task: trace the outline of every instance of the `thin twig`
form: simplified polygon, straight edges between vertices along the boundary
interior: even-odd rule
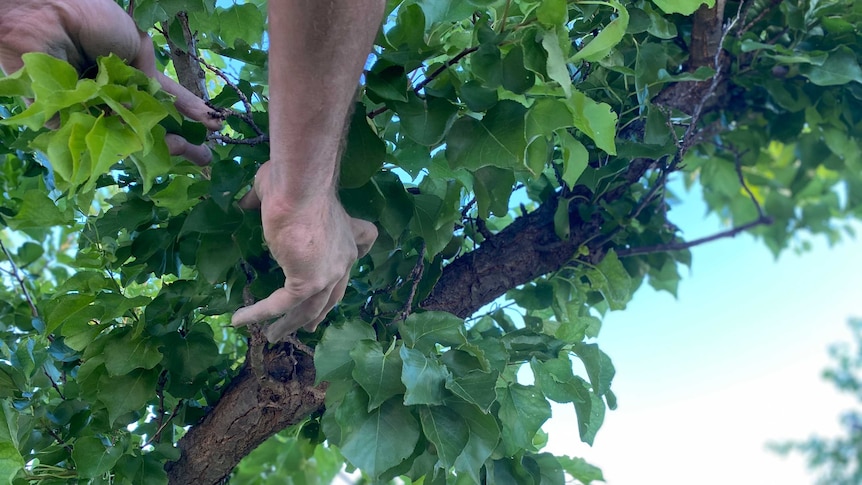
[[[645,247],[622,249],[617,249],[616,254],[620,257],[625,257],[662,252],[676,251],[683,250],[724,238],[733,237],[749,229],[762,225],[770,225],[774,220],[768,216],[763,216],[753,221],[716,234],[691,241],[665,244]]]
[[[64,394],[59,387],[57,383],[50,374],[44,366],[43,368],[43,372],[45,375],[49,380],[50,381],[52,386],[62,399],[65,400],[65,396]]]
[[[291,334],[282,340],[286,343],[289,343],[296,349],[302,352],[311,357],[314,357],[315,353],[313,349],[298,339],[295,334]]]
[[[27,288],[24,280],[20,274],[20,270],[14,262],[10,253],[4,244],[0,240],[0,248],[7,258],[12,269],[12,271],[8,273],[16,280],[30,308],[32,317],[39,318],[39,314],[36,306]]]
[[[215,140],[225,144],[244,145],[255,145],[269,142],[270,138],[268,135],[264,134],[251,138],[239,139],[230,137],[230,136],[219,133],[212,133],[206,138],[209,140]]]
[[[741,26],[738,32],[738,36],[741,37],[745,33],[752,27],[757,23],[763,19],[767,14],[771,12],[773,8],[781,4],[782,0],[772,0],[756,17],[746,24]],[[747,15],[749,11],[754,4],[753,0],[746,6],[745,13],[743,16],[743,19]],[[742,5],[741,1],[740,8]]]
[[[426,250],[425,242],[422,242],[418,254],[417,262],[408,277],[408,279],[412,279],[411,291],[405,304],[401,311],[400,320],[406,320],[412,311],[413,303],[418,286],[421,281],[424,271],[424,261]]]
[[[503,15],[500,20],[499,31],[497,32],[502,33],[505,27],[507,17],[508,17],[510,7],[511,3],[511,0],[507,0],[505,6]]]
[[[50,427],[45,428],[50,436],[55,439],[55,441],[68,451],[72,452],[72,447],[67,443],[57,434],[55,430]]]
[[[755,207],[757,211],[759,218],[765,218],[766,216],[760,204],[751,190],[745,182],[741,164],[740,159],[740,155],[735,154],[735,167],[738,177],[740,184],[747,194]]]
[[[172,419],[174,419],[178,414],[181,408],[185,401],[181,399],[168,417],[164,422],[159,425],[156,432],[147,442],[142,445],[142,449],[160,440],[161,439],[161,435],[166,427],[171,424]]]
[[[443,73],[448,68],[458,63],[462,59],[468,55],[478,50],[479,46],[473,46],[465,49],[449,60],[430,74],[413,88],[414,93],[418,94],[423,89],[431,82]],[[389,106],[383,106],[368,113],[366,117],[372,119],[389,110]]]
[[[240,117],[249,124],[256,133],[260,136],[265,135],[263,131],[258,127],[251,117],[253,109],[251,102],[248,98],[234,82],[220,69],[211,65],[200,57],[190,53],[189,56],[191,57],[223,80],[229,87],[235,91],[244,107],[246,116],[234,110],[230,110],[234,114]]]

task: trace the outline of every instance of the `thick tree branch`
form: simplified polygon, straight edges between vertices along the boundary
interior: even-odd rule
[[[248,355],[240,373],[230,384],[215,407],[202,422],[192,427],[179,442],[181,459],[167,464],[169,483],[178,485],[197,484],[205,485],[219,483],[227,477],[240,460],[268,438],[286,427],[297,423],[323,406],[324,390],[314,385],[315,372],[312,357],[303,352],[295,352],[291,345],[283,343],[268,349],[263,338],[259,336],[250,340]]]

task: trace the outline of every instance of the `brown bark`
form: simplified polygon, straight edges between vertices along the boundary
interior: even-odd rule
[[[179,443],[181,458],[166,465],[170,484],[212,484],[222,482],[240,460],[273,434],[300,421],[323,405],[324,389],[314,386],[314,365],[311,357],[294,349],[290,344],[281,344],[268,349],[263,338],[259,336],[251,344],[246,361],[240,373],[230,384],[214,409],[198,424],[192,427]]]
[[[185,12],[181,12],[176,16],[176,21],[179,22],[182,28],[187,51],[175,44],[168,34],[165,36],[170,50],[170,56],[176,72],[179,83],[185,87],[194,94],[205,101],[210,100],[205,85],[205,73],[202,67],[193,57],[187,54],[190,52],[197,56],[196,40],[190,29],[188,21],[188,17]],[[168,25],[163,24],[165,33],[168,33]]]

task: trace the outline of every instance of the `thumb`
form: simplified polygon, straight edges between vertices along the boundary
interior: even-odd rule
[[[373,245],[378,235],[378,231],[376,227],[373,223],[364,220],[352,218],[351,221],[351,229],[353,233],[355,243],[357,248],[358,254],[357,258],[360,258],[367,254]]]

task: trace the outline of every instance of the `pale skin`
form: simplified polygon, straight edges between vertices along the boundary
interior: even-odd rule
[[[163,89],[176,97],[175,104],[179,112],[191,119],[201,122],[214,131],[221,130],[221,118],[202,100],[157,69],[151,40],[147,34],[140,31],[124,10],[111,0],[0,0],[0,68],[8,75],[23,67],[22,55],[29,52],[42,52],[67,61],[83,74],[93,69],[97,57],[114,54],[158,81]],[[199,165],[209,164],[212,154],[207,146],[191,144],[179,135],[169,134],[165,140],[171,155],[181,156]]]
[[[350,269],[357,258],[367,253],[377,236],[376,228],[372,223],[349,217],[336,197],[338,163],[347,120],[354,101],[357,83],[381,20],[385,4],[385,0],[270,0],[269,5],[270,59],[270,119],[271,159],[259,169],[253,189],[240,203],[245,208],[260,207],[265,238],[272,254],[283,270],[286,278],[285,286],[254,305],[239,309],[231,320],[235,326],[277,319],[264,330],[270,342],[281,341],[301,327],[313,331],[328,312],[343,296],[348,283]]]

